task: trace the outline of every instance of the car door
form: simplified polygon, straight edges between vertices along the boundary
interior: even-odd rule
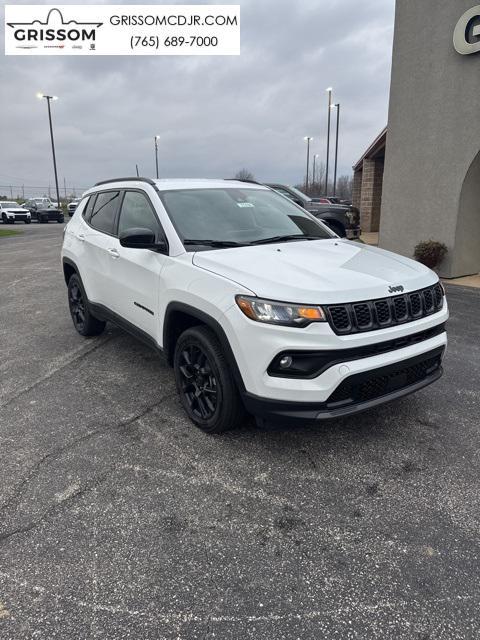
[[[76,242],[80,245],[78,250],[82,255],[80,261],[82,268],[82,278],[90,301],[111,308],[112,300],[112,293],[110,289],[112,264],[112,254],[110,250],[112,243],[115,239],[115,231],[121,196],[121,190],[109,190],[93,196],[86,206],[84,215],[76,228]]]
[[[112,310],[139,329],[158,341],[158,307],[160,284],[159,280],[161,271],[167,259],[167,255],[148,249],[133,249],[120,246],[119,236],[130,228],[147,228],[153,231],[157,239],[165,237],[152,203],[145,192],[133,189],[124,191],[118,222],[117,238],[110,238],[109,248],[111,263],[111,281],[109,286],[112,300]]]

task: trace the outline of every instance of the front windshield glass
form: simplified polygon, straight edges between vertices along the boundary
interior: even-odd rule
[[[19,208],[20,206],[18,203],[14,202],[4,202],[0,204],[2,204],[2,207],[11,208]]]
[[[304,200],[309,201],[311,201],[311,198],[305,194],[295,187],[291,186],[289,186],[289,189],[296,194],[301,198]]]
[[[311,215],[275,192],[265,189],[207,188],[203,189],[174,190],[161,192],[162,201],[175,227],[186,247],[211,243],[237,245],[262,244],[262,242],[327,239],[334,235]]]

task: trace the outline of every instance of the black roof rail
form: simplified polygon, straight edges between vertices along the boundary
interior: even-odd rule
[[[223,180],[232,181],[238,181],[247,183],[256,184],[263,186],[264,186],[263,183],[257,181],[253,179],[249,179],[233,178],[228,178]]]
[[[154,186],[155,184],[154,180],[150,178],[142,177],[131,177],[113,178],[108,180],[104,180],[96,183],[94,187],[110,183],[117,182],[134,181],[145,182],[149,184]]]

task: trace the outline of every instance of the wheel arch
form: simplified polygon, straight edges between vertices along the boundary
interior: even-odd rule
[[[62,261],[63,270],[65,282],[67,286],[72,275],[76,274],[80,277],[79,271],[75,263],[71,259],[64,257]]]
[[[229,364],[239,391],[244,392],[245,386],[228,338],[221,324],[214,318],[208,314],[198,309],[187,304],[179,302],[170,302],[166,308],[163,327],[163,350],[169,364],[172,365],[176,341],[183,331],[193,326],[204,325],[210,328],[214,333],[219,341],[225,356]]]

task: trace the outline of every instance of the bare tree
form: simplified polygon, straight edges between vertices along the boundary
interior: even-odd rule
[[[252,181],[256,180],[252,172],[245,168],[243,168],[237,172],[234,177],[238,180],[245,181]]]
[[[337,183],[336,195],[341,199],[350,200],[352,199],[353,185],[353,176],[349,175],[343,175],[338,178]]]

